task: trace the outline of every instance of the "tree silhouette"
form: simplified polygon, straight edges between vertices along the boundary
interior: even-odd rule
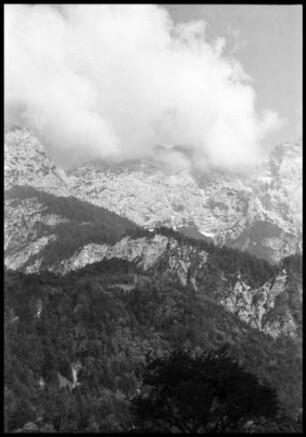
[[[173,352],[167,357],[151,360],[140,369],[143,386],[142,392],[132,399],[132,411],[135,416],[137,425],[136,430],[152,432],[172,432],[195,433],[208,432],[212,433],[242,431],[249,421],[268,419],[275,417],[278,409],[277,397],[274,389],[267,384],[262,385],[255,376],[245,371],[234,359],[230,357],[224,348],[217,351],[211,351],[195,356],[190,352],[178,351]]]

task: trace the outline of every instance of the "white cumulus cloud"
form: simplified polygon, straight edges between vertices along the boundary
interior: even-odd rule
[[[66,167],[76,160],[137,158],[151,153],[156,144],[179,145],[189,150],[199,166],[211,165],[227,167],[250,165],[263,155],[261,140],[270,132],[279,127],[281,123],[277,114],[269,110],[259,112],[256,107],[256,96],[249,77],[238,62],[222,55],[226,41],[223,37],[210,44],[205,37],[206,22],[202,21],[174,24],[164,7],[152,5],[5,5],[5,114],[7,123],[16,122],[39,126],[42,139],[59,162]]]

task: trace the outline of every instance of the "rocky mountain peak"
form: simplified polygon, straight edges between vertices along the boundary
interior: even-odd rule
[[[23,186],[28,186],[56,194],[62,196],[69,196],[68,183],[64,170],[55,165],[47,155],[44,147],[35,134],[30,130],[18,128],[13,129],[6,129],[5,134],[5,145],[4,149],[5,169],[5,189],[7,190],[16,185]]]

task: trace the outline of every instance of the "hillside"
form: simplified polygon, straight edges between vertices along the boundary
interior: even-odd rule
[[[40,267],[50,263],[56,263],[72,255],[86,244],[94,243],[114,243],[127,235],[132,235],[137,229],[139,236],[142,231],[139,227],[127,219],[121,217],[103,208],[84,202],[72,197],[62,197],[29,187],[21,186],[15,186],[5,192],[5,265],[11,269],[22,269],[26,271],[37,271]],[[41,252],[46,247],[48,248],[42,260]]]
[[[7,162],[6,171],[7,189],[5,193],[5,264],[7,268],[32,273],[48,270],[63,275],[100,261],[116,258],[129,261],[141,268],[144,274],[154,271],[156,275],[174,279],[182,286],[189,286],[196,292],[211,296],[213,300],[251,325],[276,337],[283,332],[294,338],[300,337],[300,319],[295,307],[301,304],[301,283],[294,281],[294,302],[293,309],[288,303],[291,298],[287,291],[291,279],[286,271],[239,250],[213,246],[214,238],[197,239],[197,230],[189,231],[190,227],[181,228],[184,235],[165,227],[148,230],[142,228],[129,220],[95,204],[70,196],[68,190],[63,197],[63,180],[60,172],[54,169],[42,146],[30,131],[17,130],[7,132],[7,142],[9,146],[6,152]],[[150,174],[154,179],[158,171],[155,161],[150,164]],[[20,155],[19,151],[23,140],[31,153]],[[126,172],[127,163],[122,163],[116,174],[120,175]],[[265,236],[260,228],[257,232],[258,238]],[[109,166],[104,165],[104,173],[110,171]],[[13,158],[17,154],[19,165]],[[135,161],[133,169],[140,164]],[[130,198],[126,195],[126,200],[130,203]]]
[[[114,166],[98,163],[88,178],[88,165],[78,174],[67,176],[54,165],[33,133],[18,129],[6,133],[5,248],[5,405],[6,431],[78,432],[123,432],[134,426],[130,411],[130,400],[141,387],[136,367],[149,355],[156,357],[180,348],[201,351],[226,346],[247,370],[268,381],[276,388],[283,414],[294,417],[301,409],[302,349],[302,257],[298,253],[300,238],[293,216],[298,217],[297,211],[287,203],[286,216],[267,214],[255,191],[238,180],[232,181],[216,173],[204,176],[172,173],[174,169],[162,170],[153,160],[149,167],[144,164],[137,180],[139,162],[124,162],[114,170]],[[200,216],[192,203],[186,210],[176,203],[176,220],[166,221],[174,186],[177,196],[175,201],[192,199],[198,189],[209,203],[201,204],[201,215],[211,227],[214,222],[218,234],[202,229],[197,221]],[[69,393],[58,389],[57,371],[68,388],[72,385],[70,367],[76,363],[80,366],[79,384]],[[149,218],[144,224],[128,211],[143,213],[147,201],[152,203]],[[275,209],[277,193],[281,196],[281,186],[275,186],[272,204]],[[145,192],[137,188],[139,180],[147,186]],[[224,213],[224,205],[230,202],[229,213]],[[23,144],[27,146],[29,153],[22,151]],[[178,221],[188,211],[185,221]],[[185,191],[187,178],[190,190]]]
[[[105,432],[126,431],[132,424],[129,408],[130,399],[142,385],[137,376],[137,366],[145,360],[146,355],[158,356],[176,348],[182,348],[200,351],[225,345],[246,369],[267,380],[275,387],[286,414],[295,414],[301,406],[301,386],[302,356],[295,340],[283,334],[277,340],[251,327],[203,293],[195,293],[192,288],[182,286],[170,279],[159,275],[152,281],[152,274],[145,274],[134,265],[126,261],[113,259],[89,266],[79,271],[59,277],[51,273],[41,273],[36,276],[7,271],[5,281],[5,358],[6,362],[5,389],[6,426],[9,431],[15,430],[30,422],[33,429],[51,429],[69,432]],[[69,377],[69,365],[77,359],[83,364],[79,375],[80,387],[71,393],[57,391],[55,369]]]
[[[32,273],[46,270],[64,275],[99,261],[116,258],[129,261],[141,268],[144,274],[151,273],[172,279],[183,286],[190,286],[195,292],[210,296],[216,301],[251,325],[276,337],[282,332],[295,337],[300,335],[299,319],[287,304],[289,298],[286,294],[288,278],[287,272],[272,266],[264,261],[230,248],[217,248],[211,243],[187,238],[177,232],[162,228],[150,232],[143,230],[133,223],[106,210],[70,197],[60,197],[28,187],[14,187],[6,194],[6,251],[5,264],[7,268]],[[293,290],[297,300],[297,305],[301,303],[301,283]]]

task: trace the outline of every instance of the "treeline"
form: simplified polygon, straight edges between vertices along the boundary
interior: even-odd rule
[[[56,236],[56,240],[50,241],[43,251],[29,258],[27,265],[32,264],[37,259],[43,257],[43,262],[42,267],[48,266],[70,257],[85,245],[90,243],[101,244],[105,243],[114,244],[126,235],[133,237],[137,237],[150,235],[150,233],[129,220],[114,213],[106,209],[78,199],[73,197],[61,197],[37,190],[31,187],[24,187],[16,186],[9,190],[6,197],[14,199],[18,202],[23,199],[36,198],[39,203],[44,206],[43,214],[50,214],[57,215],[69,221],[50,226],[43,223],[37,223],[35,229],[38,235],[38,237],[51,234]]]
[[[283,265],[286,269],[299,275],[302,275],[303,271],[303,256],[299,254],[294,254],[284,258],[283,263]]]
[[[89,225],[97,231],[103,232],[107,242],[112,242],[116,241],[129,231],[141,231],[142,229],[132,221],[102,207],[96,206],[88,202],[80,200],[74,197],[60,197],[43,191],[39,191],[31,187],[14,186],[6,194],[7,198],[17,199],[15,201],[32,198],[36,198],[38,202],[45,206],[44,214],[53,214],[67,219],[74,224]]]

